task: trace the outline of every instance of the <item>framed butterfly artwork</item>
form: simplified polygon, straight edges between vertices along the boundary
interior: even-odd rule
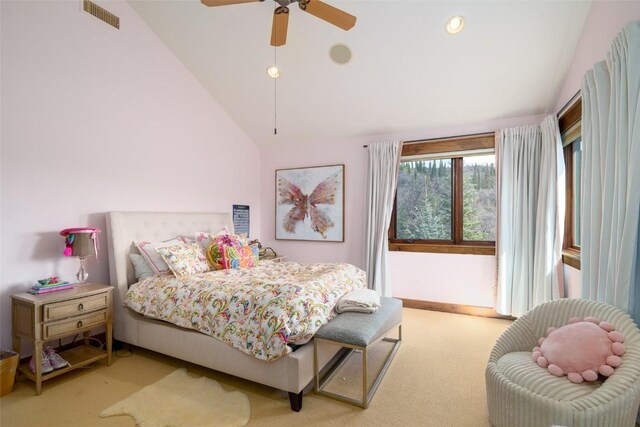
[[[340,242],[344,242],[344,165],[335,165],[276,170],[276,239],[287,240],[298,240]]]

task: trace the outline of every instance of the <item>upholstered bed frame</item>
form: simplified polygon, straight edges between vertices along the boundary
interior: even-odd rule
[[[137,251],[131,242],[138,240],[162,241],[178,236],[192,235],[195,231],[216,232],[224,226],[232,227],[230,213],[113,212],[109,212],[106,217],[111,285],[116,288],[114,292],[114,338],[125,343],[141,347],[288,392],[292,409],[297,411],[301,409],[303,392],[306,386],[311,384],[314,377],[313,344],[309,343],[273,362],[266,362],[245,354],[225,343],[199,332],[178,327],[168,323],[145,318],[122,305],[129,285],[135,282],[134,270],[129,258],[130,251]],[[328,348],[318,359],[320,365],[325,366],[339,349]]]

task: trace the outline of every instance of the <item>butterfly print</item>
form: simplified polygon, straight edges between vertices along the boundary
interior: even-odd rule
[[[341,171],[337,171],[317,185],[310,195],[303,194],[299,187],[288,180],[284,178],[280,177],[277,184],[279,200],[279,204],[284,205],[294,205],[285,216],[283,220],[283,226],[284,230],[290,233],[294,232],[298,222],[304,222],[307,217],[310,218],[312,230],[320,234],[324,240],[327,238],[326,234],[329,229],[334,227],[334,223],[322,209],[319,205],[334,205],[338,188]]]

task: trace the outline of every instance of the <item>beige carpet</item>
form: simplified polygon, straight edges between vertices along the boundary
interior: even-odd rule
[[[100,416],[105,417],[123,415],[130,415],[139,427],[163,427],[167,426],[200,427],[208,425],[215,419],[215,426],[226,427],[239,427],[244,426],[248,423],[250,415],[250,406],[248,398],[243,393],[236,391],[226,392],[217,381],[204,377],[194,377],[189,375],[186,369],[177,369],[166,377],[144,388],[125,399],[113,405],[101,412]]]
[[[178,368],[186,368],[191,375],[208,377],[219,382],[225,390],[238,390],[247,395],[251,405],[251,416],[248,426],[349,426],[489,426],[486,404],[484,371],[490,351],[496,339],[511,322],[507,321],[411,309],[403,309],[403,342],[367,410],[307,392],[304,396],[302,412],[296,413],[291,411],[286,393],[141,349],[135,348],[132,357],[116,357],[109,368],[103,361],[90,368],[77,370],[43,383],[43,393],[36,397],[33,383],[22,377],[12,393],[0,399],[0,427],[43,426],[94,426],[133,427],[136,423],[129,417],[100,418],[98,414],[106,408],[166,376]]]

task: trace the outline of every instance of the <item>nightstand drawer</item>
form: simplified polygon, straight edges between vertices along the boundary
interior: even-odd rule
[[[43,306],[43,321],[47,321],[56,319],[60,319],[107,307],[108,301],[108,296],[106,292],[101,294],[55,303],[47,304]]]
[[[107,314],[106,310],[91,313],[59,321],[49,323],[43,325],[43,338],[46,339],[56,337],[62,335],[69,335],[80,331],[85,330],[89,327],[105,323],[107,318]]]

